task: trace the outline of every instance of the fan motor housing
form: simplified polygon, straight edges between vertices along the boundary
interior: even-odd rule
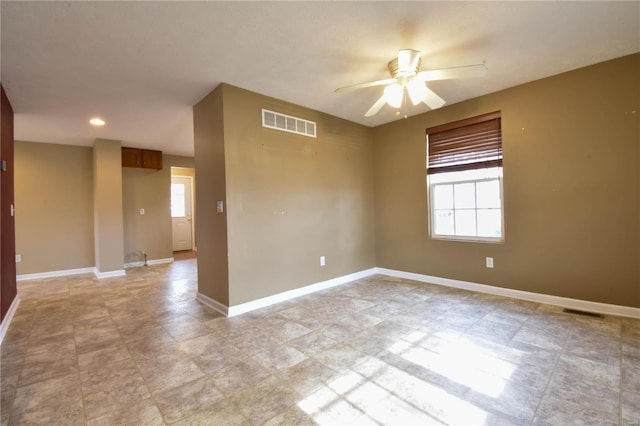
[[[421,58],[418,58],[417,62],[415,67],[407,69],[400,69],[398,65],[398,60],[399,59],[395,58],[388,63],[389,71],[392,77],[397,79],[404,78],[415,77],[420,69],[421,63]]]

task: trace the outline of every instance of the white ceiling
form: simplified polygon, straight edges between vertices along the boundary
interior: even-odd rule
[[[96,137],[121,140],[123,145],[157,149],[176,155],[193,155],[192,106],[223,82],[370,126],[383,124],[398,119],[388,105],[372,118],[362,116],[383,91],[378,87],[337,94],[334,88],[388,77],[387,62],[396,56],[398,49],[411,48],[422,51],[422,70],[485,63],[490,72],[485,78],[431,82],[429,86],[450,104],[559,73],[640,51],[640,2],[188,2],[184,1],[98,2],[15,2],[1,1],[1,80],[15,111],[15,139],[21,140],[91,146]],[[92,116],[105,117],[108,125],[98,130],[87,123]],[[425,105],[408,109],[409,116],[428,111]]]

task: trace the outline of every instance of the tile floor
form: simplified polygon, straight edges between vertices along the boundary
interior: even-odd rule
[[[500,425],[539,424],[639,425],[640,421],[640,320],[618,318],[593,319],[562,313],[560,308],[458,290],[377,275],[227,320],[195,301],[196,259],[167,264],[130,269],[126,277],[98,280],[89,275],[20,282],[18,286],[21,301],[1,349],[1,424],[143,425],[166,424],[191,425],[421,424]]]

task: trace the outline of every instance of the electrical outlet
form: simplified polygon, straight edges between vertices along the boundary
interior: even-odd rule
[[[21,261],[21,256],[20,254],[16,254],[15,259],[16,263],[20,263]]]
[[[142,215],[146,214],[145,213],[145,209],[144,208],[140,208],[139,210],[139,214]]]
[[[489,268],[493,268],[494,266],[494,259],[491,257],[486,257],[486,267]]]
[[[320,259],[320,266],[325,266],[326,262],[325,256],[321,256]]]

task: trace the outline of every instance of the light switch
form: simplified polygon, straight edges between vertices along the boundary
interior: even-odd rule
[[[222,201],[217,201],[217,212],[220,213],[224,212],[224,202]]]
[[[142,208],[139,210],[139,214],[142,215],[146,214],[145,213],[145,209],[143,208]]]

